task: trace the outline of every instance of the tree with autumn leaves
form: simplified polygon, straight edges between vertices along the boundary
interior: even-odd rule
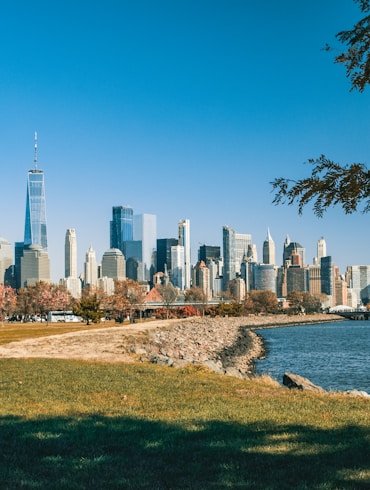
[[[4,286],[3,284],[0,284],[0,321],[3,322],[5,318],[13,314],[16,305],[17,299],[16,294],[14,289],[8,286]]]

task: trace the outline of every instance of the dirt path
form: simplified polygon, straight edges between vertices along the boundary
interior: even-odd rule
[[[151,331],[167,328],[179,320],[163,320],[133,324],[128,326],[105,328],[59,334],[14,342],[0,346],[0,358],[54,358],[88,360],[108,362],[135,362],[135,357],[131,351],[132,347],[148,340]]]

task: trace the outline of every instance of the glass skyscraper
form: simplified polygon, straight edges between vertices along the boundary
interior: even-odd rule
[[[37,133],[35,133],[35,147],[34,168],[28,172],[26,208],[24,238],[24,245],[40,245],[45,251],[47,248],[47,236],[46,213],[45,196],[44,175],[43,171],[38,169],[37,156]]]
[[[110,247],[115,248],[121,250],[122,253],[126,254],[125,246],[125,242],[133,240],[133,209],[129,207],[121,206],[114,206],[112,209],[112,219],[110,222]]]

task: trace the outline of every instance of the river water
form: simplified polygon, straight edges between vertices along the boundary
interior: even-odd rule
[[[282,384],[284,372],[289,372],[303,376],[327,390],[340,391],[355,389],[367,391],[370,395],[370,321],[345,321],[341,322],[254,330],[264,339],[266,351],[265,358],[257,361],[255,365],[257,374],[268,374]]]

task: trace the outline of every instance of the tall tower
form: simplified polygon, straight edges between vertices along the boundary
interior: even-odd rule
[[[184,283],[184,290],[190,288],[191,284],[191,256],[190,233],[190,219],[184,219],[179,221],[178,232],[179,240],[178,244],[184,247],[184,270],[185,274]]]
[[[318,240],[317,247],[317,257],[319,262],[322,257],[326,257],[327,255],[326,242],[324,238],[322,237]]]
[[[112,219],[110,222],[110,247],[118,249],[125,254],[124,245],[126,241],[133,241],[133,210],[131,207],[123,206],[114,206],[112,209]]]
[[[28,172],[26,208],[24,238],[24,245],[39,245],[45,250],[47,250],[47,236],[46,213],[45,196],[44,179],[44,175],[43,171],[38,169],[37,140],[37,134],[35,131],[34,158],[34,168]]]
[[[275,251],[275,244],[271,236],[270,231],[268,228],[267,235],[267,236],[263,244],[263,264],[270,264],[275,265],[276,260]]]
[[[75,229],[71,228],[67,229],[65,239],[65,278],[72,277],[77,278],[77,245],[76,234]]]
[[[155,255],[157,236],[157,224],[156,215],[144,213],[140,215],[135,215],[133,221],[133,234],[134,242],[141,242],[142,277],[139,276],[139,280],[151,280],[151,277],[154,272],[155,262]],[[126,258],[127,260],[130,254],[126,253]]]
[[[227,226],[223,226],[223,254],[224,258],[223,279],[223,288],[226,292],[229,282],[236,277],[236,268],[235,245],[235,230]]]
[[[94,287],[97,285],[98,278],[97,269],[96,255],[94,250],[93,249],[90,245],[89,249],[86,254],[85,269],[85,286],[88,285]]]

